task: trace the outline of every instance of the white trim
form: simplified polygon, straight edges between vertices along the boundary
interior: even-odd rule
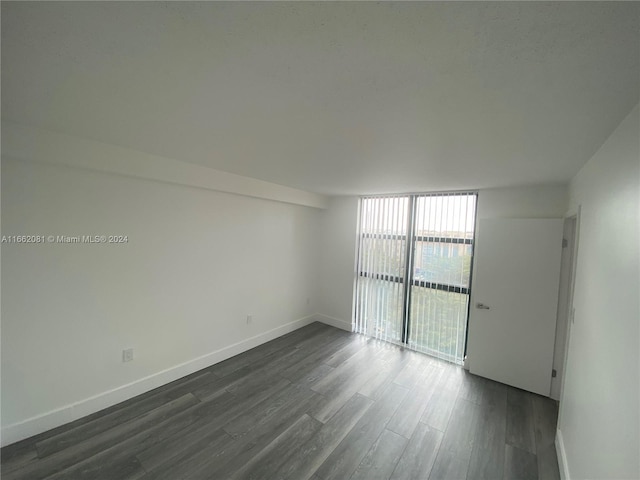
[[[311,207],[323,209],[328,208],[328,197],[322,195],[243,176],[217,170],[204,166],[149,154],[126,148],[35,128],[4,122],[2,122],[2,155],[13,159],[56,164],[120,175],[194,187]]]
[[[315,317],[316,321],[350,332],[352,331],[352,327],[351,323],[346,321],[329,316],[322,314],[316,314]]]
[[[556,433],[555,444],[558,462],[559,469],[561,480],[570,480],[571,477],[569,472],[569,468],[566,455],[562,434],[560,429],[557,429]]]
[[[186,362],[174,366],[130,383],[82,400],[2,428],[0,438],[2,447],[73,421],[144,393],[224,360],[312,323],[317,320],[315,316],[311,315],[289,323]]]
[[[480,189],[470,189],[468,190],[438,190],[430,191],[408,192],[389,193],[377,194],[370,194],[360,195],[359,198],[361,199],[393,197],[402,196],[433,196],[457,194],[463,195],[468,194],[473,194],[478,195]]]

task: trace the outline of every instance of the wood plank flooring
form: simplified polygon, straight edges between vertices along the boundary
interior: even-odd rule
[[[398,479],[538,479],[551,480],[560,479],[554,445],[557,406],[552,400],[471,375],[459,367],[417,353],[316,323],[147,393],[77,421],[1,449],[2,479],[101,479],[112,480],[139,479],[290,479],[295,480]]]

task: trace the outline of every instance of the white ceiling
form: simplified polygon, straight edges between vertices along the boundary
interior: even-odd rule
[[[2,116],[5,120],[97,140],[318,193],[349,194],[493,187],[568,181],[640,99],[640,3],[594,2],[351,3],[65,2],[22,3],[2,2]]]

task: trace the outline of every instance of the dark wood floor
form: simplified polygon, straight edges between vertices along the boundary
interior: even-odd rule
[[[2,479],[235,479],[472,479],[560,479],[554,443],[557,406],[552,400],[471,375],[458,367],[384,343],[315,323],[223,362],[101,412],[2,449]]]

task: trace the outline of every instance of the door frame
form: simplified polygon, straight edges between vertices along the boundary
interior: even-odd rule
[[[559,392],[559,402],[562,403],[564,388],[565,385],[572,328],[575,320],[575,313],[574,300],[576,275],[578,266],[579,246],[581,218],[581,206],[578,204],[577,212],[567,218],[573,218],[575,222],[575,226],[573,242],[573,254],[571,268],[571,280],[569,285],[569,289],[566,327],[566,333],[564,341],[564,348],[562,357],[560,389]],[[562,408],[560,408],[558,414],[558,424],[562,413]]]
[[[564,377],[566,354],[568,347],[568,341],[573,315],[573,289],[575,274],[575,267],[577,240],[577,214],[565,218],[563,226],[563,246],[559,293],[553,366],[555,374],[551,381],[550,398],[559,402],[564,381]]]

